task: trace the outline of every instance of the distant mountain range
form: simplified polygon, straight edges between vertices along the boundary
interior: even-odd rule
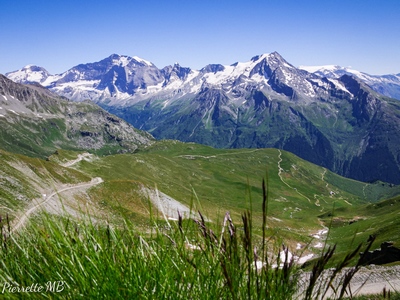
[[[20,70],[6,74],[8,78],[21,83],[39,83],[57,94],[76,101],[92,100],[110,112],[116,114],[136,127],[150,132],[157,138],[178,139],[182,141],[196,142],[222,148],[249,148],[274,147],[290,151],[301,157],[345,176],[363,181],[374,181],[379,180],[400,184],[400,102],[389,97],[398,97],[400,88],[400,75],[374,76],[340,67],[306,68],[296,68],[276,52],[253,57],[250,61],[235,63],[231,65],[211,64],[199,70],[192,70],[176,64],[159,69],[152,63],[137,57],[113,55],[99,62],[79,65],[59,75],[50,75],[45,69],[35,66],[28,66]]]
[[[313,73],[322,77],[333,78],[338,78],[343,75],[347,75],[354,76],[360,79],[368,85],[374,90],[379,93],[388,97],[394,98],[400,100],[400,74],[378,75],[372,75],[345,67],[342,67],[334,65],[328,65],[326,66],[300,66],[299,68]]]
[[[52,75],[44,68],[33,65],[28,65],[17,71],[6,73],[7,78],[19,83],[39,83],[60,95],[76,101],[82,101],[88,99],[95,101],[110,101],[115,105],[131,104],[141,99],[165,94],[169,90],[183,90],[196,92],[204,81],[212,85],[218,81],[232,82],[244,76],[255,83],[263,84],[264,71],[271,74],[274,68],[273,57],[283,60],[277,52],[254,57],[249,62],[241,63],[235,63],[230,66],[225,66],[217,64],[210,64],[198,71],[183,67],[177,64],[159,69],[152,63],[141,58],[114,54],[98,62],[78,65],[61,74]],[[400,99],[400,74],[380,75],[371,75],[348,68],[332,65],[325,66],[300,66],[298,70],[305,70],[322,78],[337,79],[343,75],[350,75],[359,78],[377,92],[391,98]],[[255,62],[266,57],[271,67],[271,70],[255,70]],[[212,76],[208,73],[218,73],[218,76]],[[262,78],[256,77],[257,72]],[[190,82],[190,89],[186,86]],[[246,72],[250,69],[254,71]]]

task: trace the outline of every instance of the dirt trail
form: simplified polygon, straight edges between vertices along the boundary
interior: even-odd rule
[[[359,271],[354,276],[350,282],[350,284],[346,291],[345,295],[346,297],[373,294],[381,294],[383,290],[400,291],[400,266],[385,267],[383,266],[368,266],[366,267],[361,267]],[[349,268],[345,268],[337,277],[337,278],[333,283],[324,297],[322,298],[322,295],[315,295],[314,299],[337,299],[338,296],[331,287],[335,287],[338,291],[339,294],[343,284],[344,273],[349,271]],[[309,279],[310,273],[308,272],[302,275],[299,290],[299,297],[296,299],[302,299],[301,295],[305,291],[305,287]],[[324,271],[317,284],[322,284],[321,290],[325,290],[325,285],[327,284],[329,276],[332,273],[333,269],[329,269]]]
[[[280,152],[282,151],[278,149],[279,154],[278,157],[279,158],[278,165],[278,176],[283,183],[290,188],[293,189],[290,185],[283,180],[281,173],[284,171],[280,164],[283,160],[281,157],[282,153]]]
[[[178,157],[188,159],[192,159],[201,158],[205,159],[214,158],[221,156],[227,156],[241,154],[246,154],[253,153],[262,149],[253,149],[255,150],[237,152],[225,153],[217,154],[209,156],[197,155],[179,155],[175,157]]]
[[[11,233],[18,231],[21,227],[23,227],[26,222],[31,214],[32,214],[39,208],[47,203],[55,196],[59,194],[69,190],[80,189],[84,188],[86,189],[95,185],[99,184],[103,182],[103,179],[99,177],[95,177],[97,178],[94,178],[89,182],[82,183],[65,187],[57,190],[48,195],[45,196],[43,201],[40,202],[36,204],[32,207],[25,211],[23,215],[20,216],[17,220],[15,224],[12,224],[11,229],[12,227]]]
[[[64,167],[69,167],[77,163],[82,160],[87,160],[87,158],[90,158],[94,155],[89,153],[88,153],[84,153],[82,154],[78,154],[78,155],[77,159],[69,161],[65,163],[59,164]]]
[[[282,154],[281,150],[279,149],[278,148],[279,153],[278,158],[279,158],[278,165],[278,175],[281,181],[287,186],[291,189],[295,190],[298,194],[306,199],[311,203],[311,199],[306,196],[298,191],[297,189],[292,187],[287,183],[284,181],[282,175],[280,174],[284,171],[280,164],[283,160],[281,156]],[[315,205],[318,206],[319,202],[318,204],[317,201]]]

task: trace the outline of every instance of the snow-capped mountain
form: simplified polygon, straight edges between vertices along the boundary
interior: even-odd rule
[[[374,76],[347,68],[335,66],[311,67],[304,67],[296,68],[285,60],[275,51],[274,53],[259,55],[246,62],[238,62],[231,65],[223,65],[215,64],[206,66],[200,70],[192,70],[177,64],[159,69],[152,63],[141,58],[114,54],[98,62],[78,65],[61,74],[51,75],[43,68],[31,65],[27,66],[20,70],[8,73],[7,77],[18,83],[29,83],[36,82],[48,88],[52,91],[75,101],[82,101],[88,99],[96,102],[114,106],[128,106],[146,99],[164,99],[164,105],[168,105],[176,99],[197,94],[206,86],[220,88],[230,95],[234,102],[246,90],[256,88],[273,94],[277,97],[281,96],[308,101],[323,96],[321,93],[326,93],[327,86],[332,84],[341,89],[342,86],[337,79],[344,74],[356,76],[369,85],[376,91],[384,95],[400,99],[400,75]],[[344,93],[349,92],[343,89]]]
[[[159,69],[153,64],[141,58],[124,56],[114,54],[99,62],[79,65],[61,74],[38,77],[41,84],[57,94],[79,101],[90,99],[109,111],[126,120],[137,128],[149,131],[155,138],[168,138],[226,148],[273,147],[287,150],[305,159],[325,167],[342,175],[363,181],[379,180],[400,184],[400,102],[386,98],[370,88],[375,82],[393,81],[390,86],[396,91],[396,75],[381,78],[337,67],[304,70],[289,63],[277,52],[255,56],[246,62],[238,62],[230,65],[210,64],[199,70],[194,70],[176,64]],[[24,83],[24,78],[36,78],[28,75],[29,71],[17,71],[6,74],[10,78]]]
[[[75,101],[82,101],[88,99],[95,101],[109,97],[112,98],[123,99],[132,96],[136,90],[156,85],[162,81],[162,75],[160,70],[153,64],[145,60],[138,57],[131,57],[113,54],[107,58],[98,62],[78,65],[61,74],[55,75],[51,75],[47,73],[39,73],[36,66],[30,73],[31,66],[25,67],[21,70],[5,74],[10,79],[19,83],[37,82],[54,92]]]
[[[118,55],[114,54],[99,62],[78,65],[61,74],[51,75],[42,68],[29,66],[18,71],[7,73],[7,77],[19,83],[37,82],[58,94],[76,101],[90,100],[115,106],[122,106],[131,105],[145,99],[164,98],[166,105],[172,101],[185,95],[194,95],[200,92],[205,86],[221,88],[235,99],[247,89],[252,88],[264,89],[271,93],[299,99],[307,100],[318,96],[320,77],[296,68],[281,57],[277,52],[253,57],[249,62],[238,62],[231,65],[208,65],[200,70],[194,70],[182,67],[178,64],[159,69],[153,64],[141,58]]]
[[[349,68],[332,65],[328,65],[324,66],[300,66],[299,68],[322,77],[333,78],[338,78],[346,74],[347,75],[355,76],[363,81],[371,87],[377,92],[388,97],[394,98],[400,100],[400,74],[378,75],[372,75]]]
[[[345,74],[355,76],[365,82],[377,92],[389,97],[400,99],[400,74],[379,76],[371,75],[347,68],[337,66],[303,67],[296,68],[281,57],[278,52],[253,57],[249,62],[238,62],[231,65],[208,65],[200,70],[193,70],[181,66],[177,64],[159,69],[152,63],[141,58],[114,54],[98,62],[78,65],[61,74],[51,75],[43,68],[37,66],[29,65],[17,71],[6,73],[7,77],[18,83],[28,83],[37,82],[58,94],[76,101],[90,100],[117,106],[130,105],[146,99],[155,98],[165,98],[168,105],[174,98],[179,98],[187,94],[192,95],[197,93],[206,85],[220,88],[236,97],[247,87],[259,88],[287,96],[301,98],[312,98],[319,97],[320,86],[331,83],[339,87],[338,78]],[[330,83],[323,80],[324,77],[330,79]]]
[[[28,65],[26,66],[20,70],[10,73],[5,74],[10,74],[9,78],[18,83],[39,83],[41,84],[45,82],[47,78],[51,76],[51,75],[48,71],[41,67],[33,65]]]

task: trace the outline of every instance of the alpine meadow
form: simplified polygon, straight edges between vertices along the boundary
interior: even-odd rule
[[[50,74],[44,67],[32,65],[0,75],[0,279],[2,296],[6,299],[383,299],[400,299],[400,217],[400,74],[377,76],[340,66],[296,67],[276,52],[253,56],[244,62],[236,62],[229,65],[209,64],[198,70],[174,64],[159,69],[155,64],[140,57],[113,54],[97,62],[79,64],[60,74]]]

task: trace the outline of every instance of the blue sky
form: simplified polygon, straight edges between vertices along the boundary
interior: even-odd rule
[[[372,74],[400,73],[400,0],[263,0],[231,1],[219,0],[186,1],[180,0],[159,1],[85,0],[76,1],[40,0],[0,0],[0,73],[17,70],[28,64],[35,64],[43,67],[53,74],[61,73],[78,64],[98,61],[114,53],[140,57],[152,62],[159,68],[178,62],[183,66],[199,69],[210,63],[232,64],[237,61],[247,61],[255,55],[277,51],[289,62],[296,66],[303,65],[325,65],[332,64],[347,66]]]

